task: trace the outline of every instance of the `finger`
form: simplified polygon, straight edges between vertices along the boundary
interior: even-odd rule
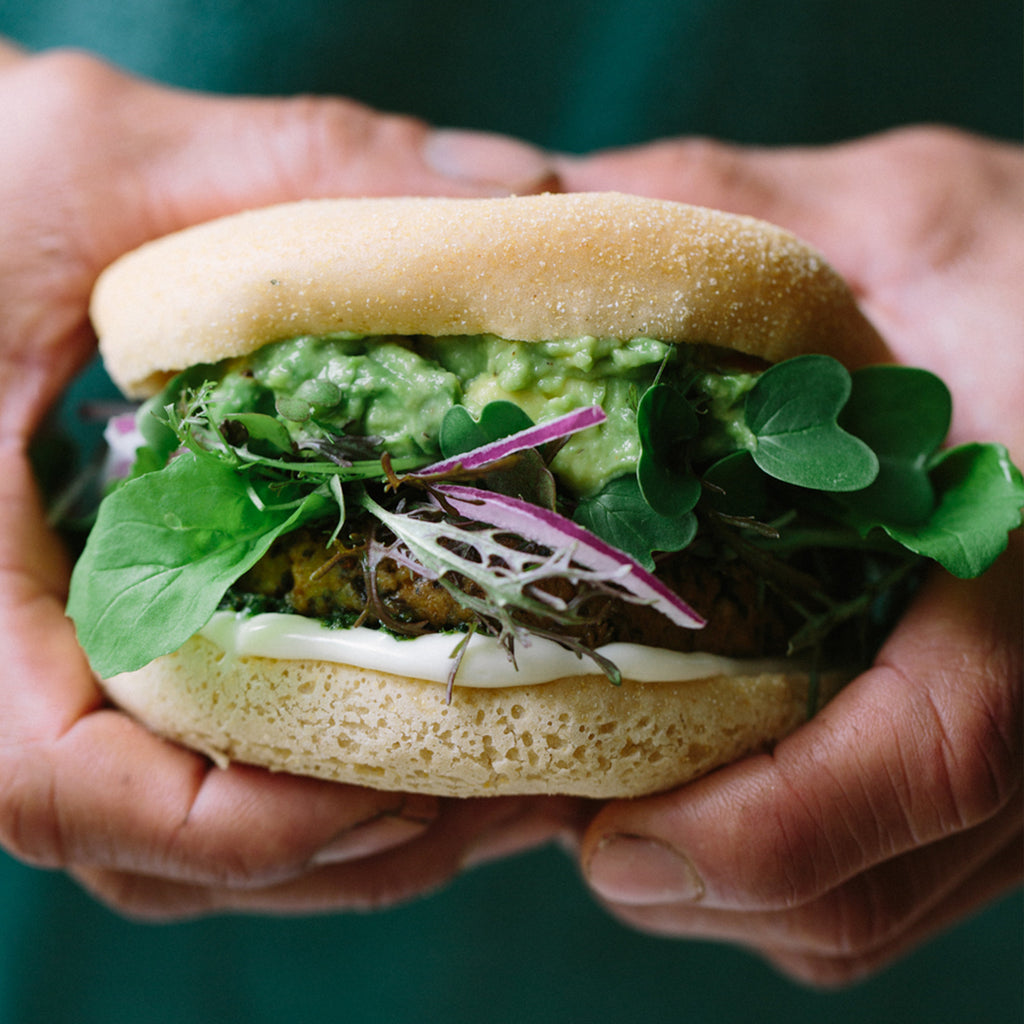
[[[104,221],[93,222],[93,241],[101,263],[130,244],[218,214],[275,201],[333,195],[435,194],[477,196],[536,190],[551,183],[552,167],[545,154],[523,142],[491,133],[434,129],[416,118],[379,112],[347,99],[307,96],[283,98],[225,97],[168,89],[124,74],[102,62],[82,54],[54,52],[24,63],[8,79],[12,94],[33,101],[16,137],[20,150],[40,154],[60,151],[75,156],[47,172],[37,154],[32,168],[51,182],[70,181],[105,192]]]
[[[103,709],[84,716],[56,741],[24,747],[12,761],[12,774],[5,787],[5,847],[24,860],[51,867],[92,866],[160,876],[199,885],[262,886],[301,874],[318,855],[338,860],[348,856],[364,856],[411,838],[429,824],[436,810],[436,801],[263,771],[238,765],[223,770],[209,765],[201,756],[160,740],[119,712]]]
[[[1013,805],[978,827],[893,858],[859,874],[830,891],[797,906],[773,909],[734,910],[708,907],[699,902],[671,899],[672,863],[666,859],[662,876],[665,893],[660,901],[643,903],[611,902],[608,907],[624,921],[647,932],[676,937],[693,936],[726,940],[789,955],[871,962],[918,933],[920,922],[931,919],[938,908],[955,901],[962,907],[962,893],[975,891],[974,877],[990,870],[990,865],[1010,845],[1020,841],[1022,811]],[[629,898],[628,871],[643,870],[643,864],[629,863],[628,850],[619,850],[619,870],[624,881],[624,895]],[[987,899],[1013,884],[1014,877],[1003,873],[998,887],[988,891]]]
[[[912,252],[917,270],[945,264],[951,246],[962,240],[979,202],[1006,188],[1020,193],[1020,148],[943,128],[911,127],[823,147],[743,147],[703,138],[665,139],[646,145],[602,152],[580,158],[560,158],[557,167],[565,189],[590,191],[611,188],[753,215],[783,225],[823,248],[850,280],[891,283],[894,273],[907,274],[906,254]],[[936,175],[936,166],[943,166],[945,174]]]
[[[886,943],[867,950],[820,953],[815,954],[771,947],[759,949],[763,956],[783,972],[808,984],[832,987],[846,985],[871,975],[978,910],[1005,893],[1019,881],[1020,868],[1024,855],[1024,845],[1019,834],[945,899],[916,920],[909,928]]]
[[[265,880],[270,873],[297,873],[315,853],[358,824],[385,814],[402,817],[409,835],[416,821],[429,819],[432,804],[415,804],[415,815],[402,815],[403,797],[237,768],[213,770],[204,758],[162,741],[120,713],[103,708],[103,699],[63,610],[67,563],[55,537],[47,530],[25,457],[0,449],[0,643],[0,659],[6,679],[0,729],[0,839],[8,850],[25,860],[50,866],[87,863],[210,881],[231,872],[240,885],[244,879]],[[395,838],[378,832],[378,848]]]
[[[306,871],[292,879],[264,886],[193,885],[127,872],[88,869],[75,871],[75,875],[93,894],[125,915],[153,920],[171,920],[224,911],[299,913],[329,910],[371,910],[395,904],[439,887],[461,871],[480,835],[492,830],[506,835],[513,822],[529,820],[532,801],[525,798],[488,798],[444,802],[436,821],[417,838],[374,856],[321,865],[313,862]],[[539,818],[546,822],[546,831],[527,826],[534,843],[543,842],[557,831],[556,819],[545,811]]]
[[[996,815],[1019,794],[1021,769],[1021,608],[1020,550],[1017,544],[986,577],[964,583],[936,573],[881,652],[875,667],[848,685],[825,709],[768,755],[744,760],[674,793],[607,807],[589,828],[582,850],[587,876],[600,895],[621,897],[604,873],[611,836],[641,837],[677,854],[695,901],[719,909],[768,910],[804,905],[870,867],[899,854],[979,824]],[[638,901],[646,876],[640,863],[634,865],[634,901]]]
[[[7,39],[0,37],[0,71],[6,66],[14,64],[24,59],[27,55],[23,49]]]

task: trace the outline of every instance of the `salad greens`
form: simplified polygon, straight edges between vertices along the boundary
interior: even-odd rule
[[[653,605],[673,621],[698,629],[703,620],[651,575],[660,559],[686,549],[713,559],[743,559],[802,620],[789,647],[820,650],[838,626],[874,615],[890,590],[908,580],[928,558],[960,577],[978,575],[1005,549],[1008,532],[1020,525],[1024,480],[1001,446],[975,444],[942,450],[951,415],[949,392],[927,371],[879,365],[850,373],[829,356],[803,356],[763,369],[742,369],[714,349],[672,350],[657,366],[629,368],[636,449],[635,467],[582,496],[561,486],[550,466],[561,445],[582,443],[607,417],[590,404],[536,424],[514,401],[491,401],[477,416],[447,396],[436,435],[392,448],[368,428],[373,408],[339,423],[337,383],[301,379],[286,350],[259,357],[294,386],[245,409],[224,396],[254,392],[248,367],[195,368],[179,376],[138,414],[141,437],[134,468],[105,498],[73,576],[68,610],[95,671],[103,677],[133,669],[177,648],[206,623],[233,584],[282,536],[308,523],[336,536],[349,515],[370,515],[389,539],[381,550],[443,586],[477,617],[473,628],[499,636],[508,649],[530,634],[548,636],[593,658],[614,681],[618,672],[563,631],[578,622],[584,596],[598,592]],[[574,602],[556,601],[543,582],[565,580],[582,595]],[[393,339],[386,339],[389,373],[408,365]],[[846,581],[836,594],[827,588],[830,571]],[[442,371],[448,395],[458,389]]]

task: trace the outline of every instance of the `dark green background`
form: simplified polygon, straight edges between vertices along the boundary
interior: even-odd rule
[[[906,123],[936,120],[1019,141],[1021,136],[1022,10],[1015,0],[977,2],[768,0],[522,0],[498,4],[424,0],[247,2],[243,0],[0,0],[0,31],[32,46],[81,45],[145,75],[193,88],[271,93],[338,92],[387,109],[415,112],[437,123],[507,131],[568,151],[635,142],[666,134],[696,133],[765,144],[828,142]],[[591,903],[568,860],[550,850],[472,873],[430,899],[376,916],[332,916],[303,920],[224,918],[168,927],[127,923],[95,904],[63,876],[33,870],[0,857],[0,1024],[208,1024],[274,1021],[544,1022],[639,1021],[877,1024],[1011,1024],[1022,1019],[1023,914],[1016,894],[862,986],[836,994],[812,993],[781,978],[750,955],[729,946],[653,939],[620,928]],[[77,390],[81,396],[109,387],[95,370]]]
[[[210,0],[0,0],[0,31],[38,45],[76,44],[108,55],[127,68],[188,87],[233,92],[336,91],[388,109],[416,112],[436,123],[510,131],[550,147],[577,151],[681,132],[704,133],[741,141],[772,143],[830,141],[908,122],[941,121],[1014,138],[1021,136],[1021,5],[1015,0],[843,0],[635,0],[519,0],[497,3],[450,0],[291,0],[287,3]]]

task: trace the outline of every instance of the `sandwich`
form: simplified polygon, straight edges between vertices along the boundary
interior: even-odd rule
[[[529,793],[616,797],[664,791],[783,738],[870,658],[930,560],[963,577],[984,571],[1019,524],[1024,485],[1003,448],[991,444],[942,449],[951,414],[948,389],[927,371],[895,366],[846,285],[820,254],[784,230],[747,217],[614,193],[480,199],[317,199],[240,213],[157,240],[115,262],[96,283],[91,313],[108,373],[139,408],[107,429],[113,447],[128,448],[126,469],[110,484],[72,578],[67,614],[109,698],[158,733],[225,764],[235,761],[366,786],[452,796]]]

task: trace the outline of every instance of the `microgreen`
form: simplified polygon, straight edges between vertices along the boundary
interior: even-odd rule
[[[1021,509],[1024,504],[1024,480],[1021,473],[1011,462],[1005,448],[995,445],[967,444],[945,452],[935,460],[930,474],[939,494],[936,510],[924,521],[916,525],[879,524],[888,535],[913,552],[935,560],[957,577],[971,578],[983,572],[1007,546],[1007,533],[1021,525]]]
[[[468,519],[461,523],[444,514],[441,507],[421,505],[399,511],[388,511],[363,491],[360,500],[363,507],[392,531],[430,576],[447,589],[459,603],[475,612],[491,634],[498,636],[514,660],[516,642],[528,642],[529,635],[543,636],[589,657],[616,685],[622,678],[613,664],[575,640],[567,630],[586,624],[586,601],[597,595],[624,595],[611,587],[607,567],[596,571],[574,561],[577,545],[563,544],[546,554],[510,543],[507,529],[481,527],[478,520]],[[568,580],[576,594],[569,602],[543,589],[545,584],[557,580]],[[476,592],[465,587],[466,582],[478,588]],[[451,494],[452,501],[459,502],[458,494]]]
[[[573,517],[575,521],[616,548],[628,554],[649,570],[654,568],[653,552],[673,552],[681,550],[691,543],[697,533],[697,517],[689,510],[678,516],[666,516],[655,511],[645,499],[635,476],[625,475],[614,479],[598,492],[579,501]]]
[[[806,355],[776,364],[764,372],[746,398],[746,424],[757,439],[752,455],[759,468],[772,477],[797,486],[826,491],[856,491],[868,486],[878,474],[878,459],[868,445],[839,426],[837,419],[851,392],[850,375],[840,363],[826,356]]]
[[[97,672],[105,676],[134,668],[177,647],[203,625],[227,591],[282,535],[307,523],[336,536],[349,512],[373,515],[386,538],[366,542],[372,596],[374,567],[385,556],[442,585],[514,654],[514,642],[545,635],[591,659],[614,680],[617,670],[572,636],[593,595],[651,602],[679,625],[698,626],[701,618],[650,576],[657,556],[689,548],[745,561],[781,600],[805,618],[793,637],[793,649],[819,648],[830,631],[873,617],[888,593],[905,587],[922,558],[933,559],[957,576],[977,576],[1006,547],[1008,531],[1020,525],[1024,479],[999,445],[972,445],[941,451],[950,419],[949,391],[929,372],[898,367],[872,367],[850,374],[832,358],[808,355],[757,371],[719,373],[696,357],[663,362],[660,372],[615,414],[635,417],[637,465],[582,498],[558,489],[549,464],[566,437],[602,423],[607,414],[595,404],[535,426],[518,405],[490,402],[476,419],[460,405],[437,417],[441,435],[421,438],[435,455],[396,453],[361,420],[325,426],[323,411],[347,400],[338,384],[319,378],[300,380],[278,398],[242,408],[252,381],[226,377],[224,368],[194,368],[179,377],[137,417],[144,441],[129,477],[107,497],[73,577],[68,610]],[[544,584],[568,580],[575,596],[556,599]]]
[[[655,604],[666,617],[685,628],[700,628],[705,624],[704,619],[634,560],[566,518],[515,499],[457,485],[441,485],[438,489],[460,512],[496,526],[503,527],[528,540],[561,553],[565,559],[599,573],[628,599],[643,603]]]
[[[920,523],[930,514],[935,504],[935,491],[928,472],[930,460],[943,442],[950,426],[952,406],[949,391],[939,378],[921,369],[890,365],[861,368],[852,375],[852,394],[840,417],[841,426],[867,443],[878,456],[879,476],[866,488],[845,496],[842,500],[863,515],[897,524]]]
[[[508,436],[530,428],[534,423],[520,407],[509,401],[495,401],[487,404],[481,411],[479,419],[475,419],[465,406],[454,406],[446,412],[441,424],[439,435],[439,443],[442,454],[446,459],[468,452]]]
[[[770,481],[759,469],[748,451],[736,451],[718,460],[703,473],[704,501],[707,507],[721,514],[742,517],[752,517],[761,516],[767,507]]]
[[[690,511],[697,503],[701,491],[700,482],[688,465],[687,457],[688,443],[698,434],[699,422],[697,414],[683,393],[671,385],[656,383],[644,392],[637,406],[637,427],[641,448],[637,469],[637,481],[644,499],[653,511],[662,516],[678,517]]]

